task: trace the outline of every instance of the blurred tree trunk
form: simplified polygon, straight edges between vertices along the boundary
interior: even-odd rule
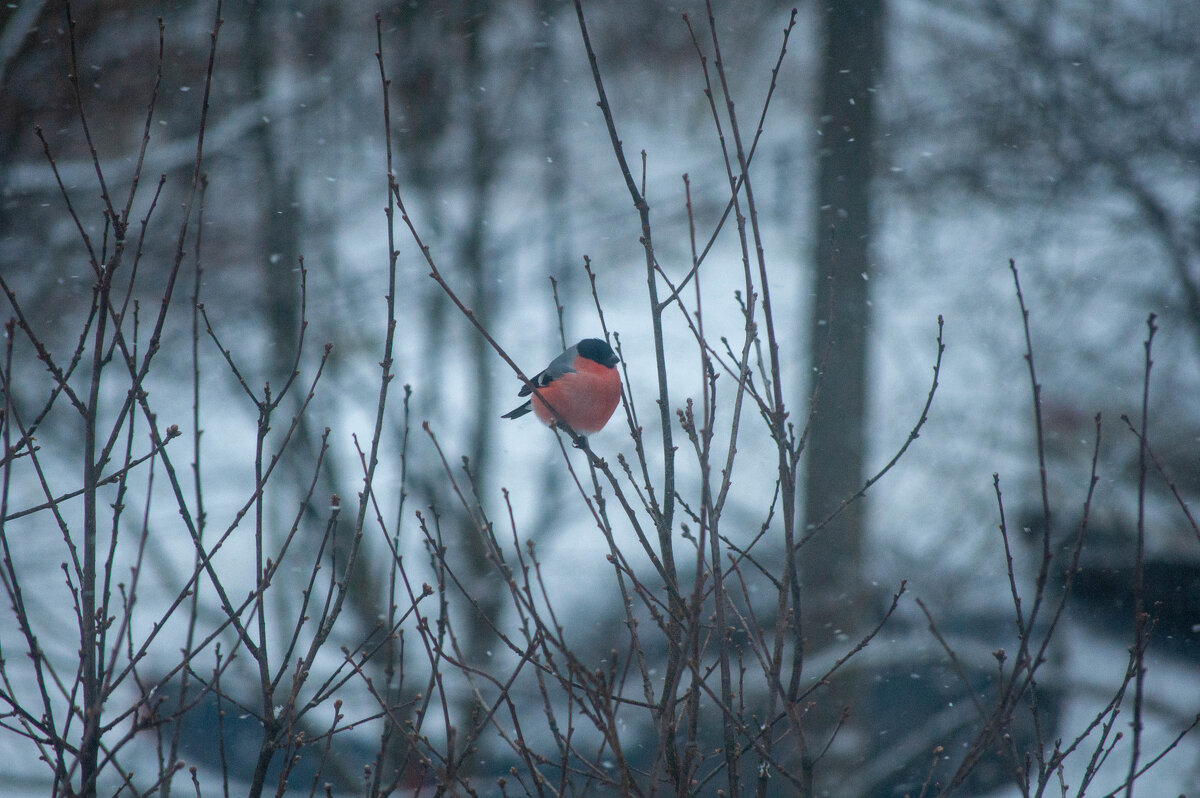
[[[806,535],[860,488],[864,479],[868,312],[871,236],[870,200],[875,126],[875,90],[881,69],[883,0],[865,0],[856,3],[832,2],[824,4],[822,14],[825,32],[820,107],[821,136],[818,146],[818,191],[816,218],[816,283],[811,355],[818,398],[807,446],[807,464],[803,487]],[[806,606],[805,635],[810,645],[823,646],[836,638],[838,631],[852,632],[865,606],[860,589],[865,512],[861,500],[846,508],[801,549]]]
[[[492,325],[496,280],[487,255],[487,225],[496,174],[503,156],[503,145],[495,138],[498,111],[489,96],[477,89],[484,84],[488,63],[482,40],[489,20],[487,3],[480,0],[467,0],[461,32],[464,44],[464,85],[471,91],[467,112],[470,147],[467,166],[469,211],[461,251],[461,264],[467,283],[466,296],[478,320],[485,326]],[[481,518],[463,518],[461,537],[477,608],[466,612],[465,654],[469,662],[486,670],[492,627],[500,621],[503,586],[494,578],[495,572],[482,533]],[[493,408],[492,350],[483,337],[472,333],[468,341],[472,383],[474,417],[469,441],[471,466],[479,499],[487,495],[491,484],[491,434],[497,412]],[[478,732],[485,721],[487,708],[468,695],[460,712],[471,736]],[[473,757],[465,767],[474,767]]]
[[[251,130],[251,139],[261,181],[261,202],[259,209],[260,272],[265,326],[269,336],[265,368],[275,389],[281,387],[291,369],[298,339],[299,321],[298,261],[300,256],[300,233],[303,210],[298,202],[296,170],[286,147],[298,145],[294,140],[274,135],[269,121],[265,118]],[[273,55],[279,46],[277,15],[272,0],[260,0],[245,6],[243,90],[256,102],[261,103],[268,98],[273,77]]]
[[[808,442],[803,490],[805,535],[810,534],[848,497],[860,489],[864,478],[867,378],[868,289],[871,243],[870,201],[875,125],[874,94],[881,68],[883,0],[864,0],[855,3],[829,2],[823,5],[824,45],[820,91],[820,139],[818,145],[818,191],[815,222],[816,260],[811,360],[817,397]],[[865,512],[862,500],[850,504],[801,548],[804,645],[812,651],[829,647],[848,648],[863,623],[870,598],[862,572]],[[864,698],[869,683],[863,674],[850,670],[839,674],[832,686],[831,701],[821,702],[829,710],[810,717],[819,734],[837,733],[826,770],[834,779],[859,765],[869,744]],[[844,706],[850,715],[838,717]]]

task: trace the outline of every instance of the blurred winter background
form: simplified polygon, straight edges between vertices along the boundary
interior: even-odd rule
[[[858,545],[837,553],[834,571],[888,596],[904,578],[965,653],[973,644],[983,659],[1014,632],[992,475],[999,472],[1010,528],[1036,538],[1042,527],[1031,394],[1009,258],[1020,269],[1042,388],[1054,540],[1066,540],[1080,520],[1098,413],[1105,424],[1090,532],[1054,675],[1043,677],[1058,735],[1073,739],[1124,673],[1130,639],[1139,444],[1118,417],[1139,418],[1147,315],[1159,314],[1150,395],[1150,443],[1187,502],[1200,493],[1200,3],[1163,0],[887,0],[860,63],[878,59],[866,169],[870,224],[863,223],[862,378],[849,380],[863,408],[827,414],[834,455],[815,448],[806,470],[850,468],[839,484],[856,488],[903,444],[928,392],[939,313],[948,345],[930,420],[907,455],[863,502]],[[252,386],[279,385],[290,371],[299,323],[299,258],[307,270],[305,385],[324,341],[334,352],[282,481],[296,484],[273,495],[268,520],[286,528],[304,491],[322,427],[333,445],[316,495],[354,496],[362,480],[351,435],[369,439],[375,408],[388,257],[385,150],[374,15],[381,12],[397,174],[411,216],[451,284],[530,374],[561,350],[556,285],[567,343],[600,334],[582,258],[590,257],[608,325],[617,332],[642,421],[652,435],[659,415],[638,220],[612,154],[572,6],[555,0],[226,2],[206,138],[201,302]],[[397,383],[411,385],[412,437],[402,463],[399,423],[390,426],[376,491],[393,517],[405,467],[409,514],[433,505],[482,596],[495,577],[485,558],[458,541],[466,526],[421,423],[427,421],[453,464],[468,456],[482,497],[498,512],[507,487],[521,536],[536,539],[561,616],[603,648],[618,622],[604,547],[564,473],[553,435],[528,420],[501,421],[520,384],[437,287],[412,242],[399,239]],[[40,126],[88,235],[102,238],[99,194],[70,83],[66,17],[61,3],[20,0],[0,7],[0,269],[32,324],[59,358],[70,356],[95,280],[35,131]],[[729,191],[697,57],[682,14],[702,25],[703,4],[594,0],[584,4],[619,130],[636,171],[642,151],[658,260],[675,280],[691,266],[684,173],[703,242],[724,210]],[[157,68],[158,16],[166,27],[163,73],[135,218],[145,215],[159,174],[167,178],[155,211],[159,230],[170,230],[190,182],[214,4],[127,1],[72,4],[82,99],[110,191],[125,196]],[[818,305],[817,253],[830,227],[818,200],[823,131],[824,23],[840,12],[802,2],[754,160],[755,189],[795,421],[806,414]],[[1151,475],[1147,498],[1147,597],[1157,621],[1149,656],[1146,751],[1158,752],[1200,711],[1200,543],[1161,479]],[[955,700],[952,675],[918,608],[908,600],[867,655],[880,703],[894,718],[872,733],[915,738],[829,794],[900,795],[894,771],[941,740],[930,717]],[[202,341],[205,513],[223,529],[247,497],[256,414],[210,342]],[[749,134],[765,99],[791,6],[760,0],[713,5],[741,122]],[[46,513],[5,522],[32,612],[46,628],[75,628],[60,566],[68,554]],[[164,424],[180,424],[191,447],[191,275],[148,388]],[[190,571],[194,550],[169,501],[129,510],[149,523],[142,602]],[[740,335],[740,254],[730,221],[704,264],[705,320],[710,337]],[[771,494],[773,454],[758,458],[749,432],[732,516],[754,535]],[[46,794],[51,775],[30,742],[0,731],[4,795]],[[1189,737],[1148,778],[1143,794],[1181,794],[1200,784],[1200,747]],[[374,539],[349,600],[360,627],[383,613],[386,550]],[[152,316],[175,251],[173,236],[147,235],[139,275],[143,313]],[[77,423],[60,411],[37,430],[49,467],[73,468]],[[33,365],[6,387],[15,406],[39,407],[51,385]],[[610,461],[632,448],[621,414],[591,444]],[[10,513],[44,501],[38,482],[27,473],[7,487]],[[0,616],[0,646],[10,664],[25,658],[23,636],[8,612]],[[677,320],[665,332],[669,358],[696,359],[690,332]],[[77,657],[78,634],[41,633],[49,657]],[[251,559],[235,534],[223,552],[230,579]],[[672,387],[674,408],[700,390],[682,374]],[[71,490],[76,472],[49,469],[54,495]],[[861,421],[862,461],[840,456]],[[1001,780],[975,785],[976,794],[1016,794]],[[185,743],[183,758],[206,767],[202,742]],[[169,661],[183,643],[167,634],[156,643]],[[30,690],[24,665],[12,664],[14,691]],[[352,785],[362,767],[346,754],[342,777]],[[1121,766],[1100,789],[1115,789],[1125,774]]]

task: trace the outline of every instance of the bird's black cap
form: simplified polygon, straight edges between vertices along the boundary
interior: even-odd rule
[[[603,340],[590,338],[581,340],[576,346],[579,355],[607,367],[613,367],[620,361],[610,346]]]

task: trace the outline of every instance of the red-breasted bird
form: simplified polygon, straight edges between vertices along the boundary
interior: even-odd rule
[[[554,359],[545,370],[530,380],[538,389],[539,394],[502,416],[504,418],[518,418],[532,411],[544,423],[549,424],[556,421],[555,414],[546,406],[547,402],[568,426],[577,433],[585,436],[601,430],[613,414],[621,399],[621,382],[616,366],[619,360],[609,345],[601,339],[583,339]],[[528,384],[519,390],[518,396],[529,396],[532,392]]]

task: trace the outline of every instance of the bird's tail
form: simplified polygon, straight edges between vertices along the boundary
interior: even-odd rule
[[[513,419],[518,418],[528,413],[532,410],[531,400],[526,402],[501,416],[503,418]]]

